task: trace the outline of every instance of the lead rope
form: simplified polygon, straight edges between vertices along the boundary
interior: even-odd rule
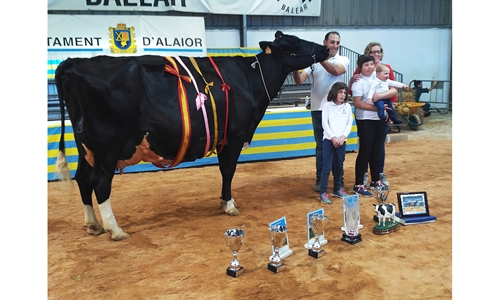
[[[257,64],[259,65],[259,69],[261,76],[262,81],[267,95],[269,100],[269,104],[272,101],[268,92],[267,88],[262,71],[261,65],[257,57],[258,56],[255,56],[256,62],[255,62],[251,64],[252,68],[255,68],[255,64]]]

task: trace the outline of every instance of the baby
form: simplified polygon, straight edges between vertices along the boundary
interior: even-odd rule
[[[382,93],[388,91],[390,86],[398,88],[402,88],[408,91],[409,87],[402,83],[395,81],[389,79],[389,68],[381,63],[378,63],[376,70],[376,76],[371,83],[370,90],[367,97],[367,103],[373,103],[372,99],[375,92],[376,93]],[[377,107],[377,112],[379,117],[382,122],[386,123],[386,118],[384,104],[385,104],[392,110],[388,110],[389,117],[394,124],[400,124],[403,122],[397,118],[395,112],[390,99],[380,99],[373,104]]]

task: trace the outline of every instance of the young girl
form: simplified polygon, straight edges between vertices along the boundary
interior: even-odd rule
[[[323,203],[331,203],[327,194],[329,176],[333,164],[334,185],[332,196],[341,198],[347,195],[341,183],[343,172],[343,164],[345,159],[346,145],[346,140],[351,130],[352,124],[352,114],[351,105],[345,102],[347,95],[347,85],[342,82],[336,82],[331,88],[327,96],[327,102],[325,102],[322,108],[323,146],[323,162],[320,183],[320,201]]]

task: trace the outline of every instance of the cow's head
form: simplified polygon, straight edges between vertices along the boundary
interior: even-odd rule
[[[271,55],[278,57],[282,66],[290,71],[303,69],[317,62],[321,62],[328,58],[329,52],[328,47],[316,43],[303,40],[295,36],[283,34],[280,30],[275,33],[275,40],[272,42],[260,42],[259,44],[262,50]]]

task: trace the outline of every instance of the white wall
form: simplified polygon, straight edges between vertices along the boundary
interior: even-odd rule
[[[365,46],[370,42],[375,41],[383,44],[384,54],[383,62],[390,64],[393,69],[403,74],[405,83],[406,84],[415,79],[429,80],[433,78],[437,80],[451,80],[451,37],[452,33],[451,29],[435,29],[349,29],[337,30],[341,35],[341,45],[359,53],[363,53]],[[206,30],[207,48],[224,48],[239,47],[239,34],[237,30]],[[247,35],[247,47],[258,47],[259,41],[272,41],[276,30],[248,30]],[[282,31],[287,34],[292,34],[304,39],[322,43],[324,36],[332,28],[326,28],[322,30],[304,30]]]

